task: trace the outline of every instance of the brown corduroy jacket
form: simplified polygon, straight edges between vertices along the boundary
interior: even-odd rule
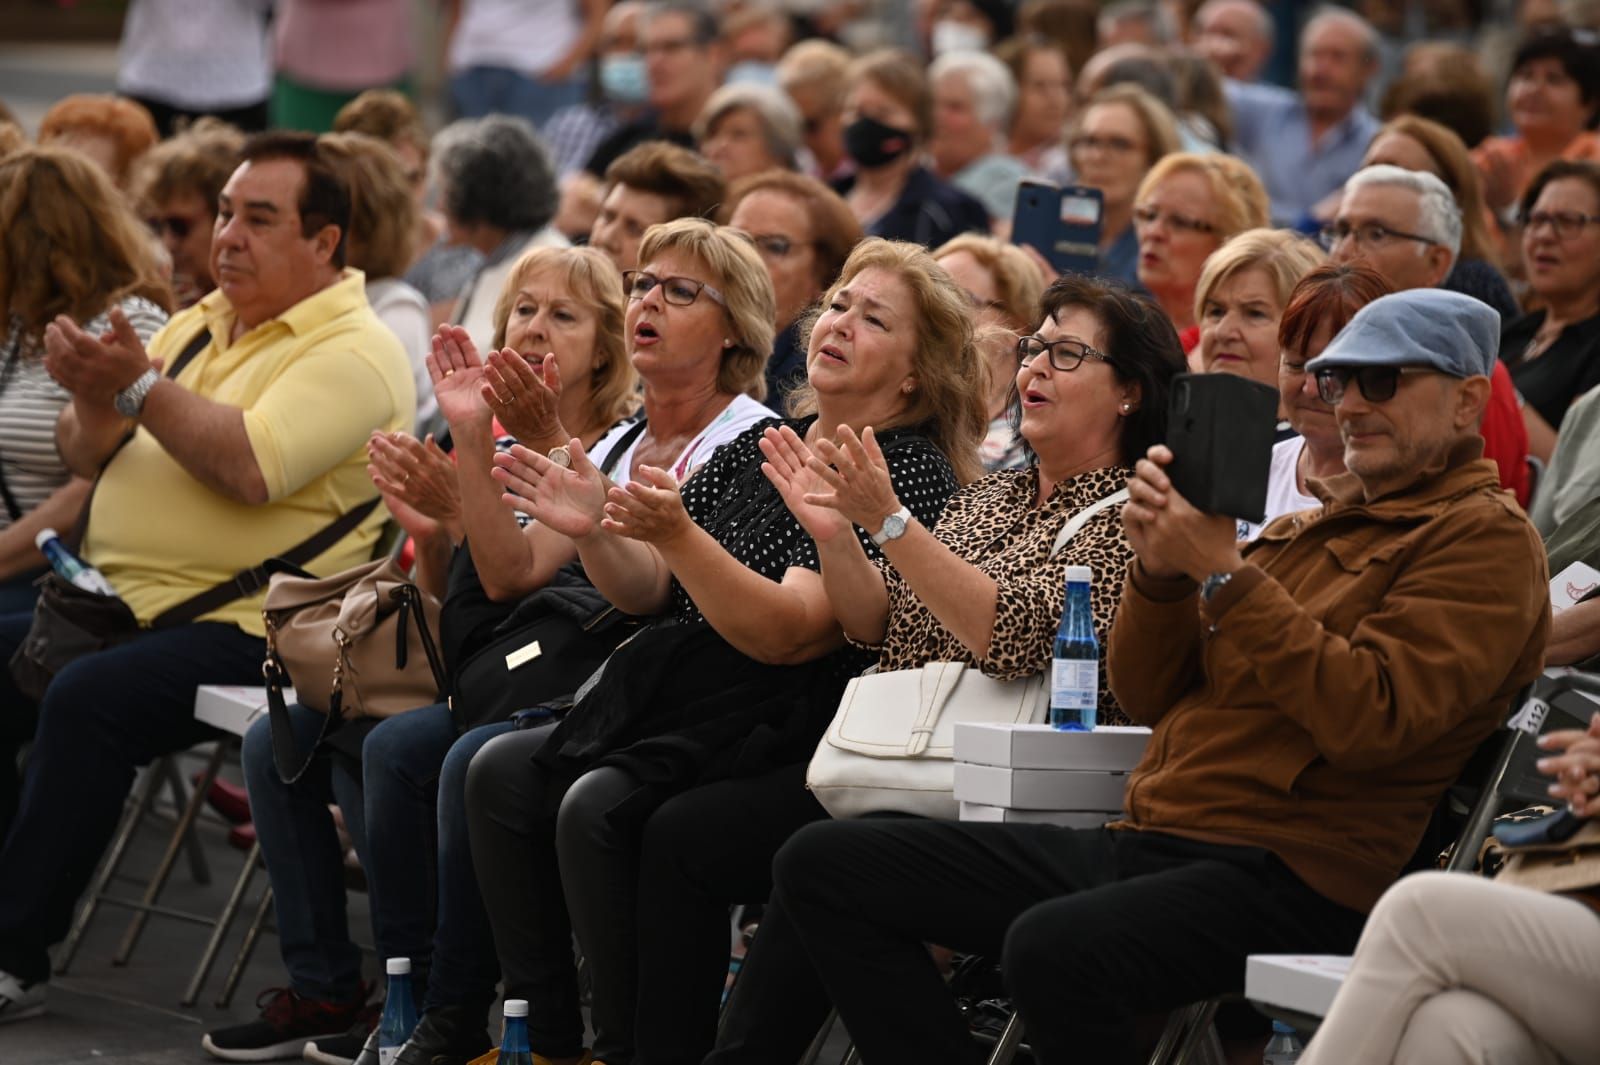
[[[1511,699],[1541,668],[1549,624],[1548,574],[1542,543],[1474,439],[1460,443],[1407,488],[1366,502],[1357,478],[1347,473],[1315,487],[1324,508],[1278,519],[1244,553],[1246,565],[1202,609],[1192,580],[1152,578],[1135,562],[1128,575],[1107,654],[1111,687],[1127,715],[1154,730],[1144,757],[1130,777],[1121,827],[1268,849],[1317,892],[1345,906],[1368,911],[1416,849],[1432,811],[1474,750],[1508,714]]]

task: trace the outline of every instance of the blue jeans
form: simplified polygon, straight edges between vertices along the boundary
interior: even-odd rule
[[[587,85],[581,73],[559,82],[548,82],[502,67],[478,66],[453,73],[450,78],[450,92],[458,117],[478,118],[495,112],[524,117],[538,129],[542,128],[558,110],[581,103]]]
[[[0,790],[0,832],[15,790],[15,757],[22,741],[33,739],[16,813],[0,849],[0,969],[29,981],[49,977],[48,947],[65,936],[75,906],[116,827],[138,766],[220,734],[193,718],[194,690],[201,684],[259,684],[265,642],[229,624],[204,622],[144,633],[130,642],[73,661],[55,677],[37,707],[16,689],[8,671],[0,669]],[[0,662],[8,659],[30,628],[32,613],[0,616]]]
[[[468,763],[484,742],[512,729],[511,723],[488,724],[458,737],[448,706],[442,702],[390,718],[371,731],[362,747],[368,848],[364,858],[376,921],[378,913],[394,934],[410,941],[431,941],[432,963],[423,1009],[444,1005],[489,1006],[495,998],[499,969],[488,919],[480,896],[469,849],[464,801],[464,783]]]
[[[252,724],[243,741],[242,761],[252,815],[273,892],[280,951],[292,988],[302,996],[327,1002],[348,1002],[361,992],[361,953],[350,937],[347,923],[344,857],[327,804],[337,801],[358,855],[365,861],[368,846],[360,781],[346,760],[321,751],[295,784],[284,784],[273,761],[270,722],[265,716]],[[324,721],[323,714],[295,704],[287,710],[298,750],[309,751]],[[414,957],[413,944],[394,941],[384,933],[375,894],[372,907],[375,941],[381,957]]]

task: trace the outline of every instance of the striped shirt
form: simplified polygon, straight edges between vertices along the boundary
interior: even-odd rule
[[[55,430],[59,415],[72,396],[49,377],[44,366],[42,340],[21,337],[20,322],[13,320],[0,347],[0,374],[0,473],[23,514],[37,507],[71,478],[57,450]],[[167,320],[167,313],[149,301],[137,296],[125,298],[119,305],[142,342],[147,342]],[[97,336],[111,329],[108,315],[102,314],[83,326],[88,333]],[[0,530],[9,526],[13,520],[6,508],[0,505]]]

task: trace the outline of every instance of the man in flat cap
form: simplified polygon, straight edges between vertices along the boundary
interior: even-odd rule
[[[1499,317],[1481,301],[1442,290],[1418,290],[1386,296],[1366,306],[1310,365],[1345,438],[1347,473],[1313,485],[1322,509],[1280,517],[1241,551],[1231,518],[1201,513],[1175,491],[1163,470],[1173,455],[1160,445],[1138,464],[1122,518],[1137,556],[1126,577],[1107,652],[1111,686],[1127,714],[1154,730],[1143,759],[1128,779],[1122,820],[1093,831],[1032,824],[873,819],[815,823],[794,836],[775,858],[772,900],[741,980],[716,1063],[781,1060],[784,1026],[742,1031],[739,999],[770,994],[780,958],[790,961],[790,1002],[807,1000],[805,980],[820,979],[863,1056],[876,1065],[982,1061],[922,944],[931,942],[999,958],[1036,1058],[1043,1063],[1135,1061],[1134,1018],[1242,989],[1250,953],[1350,953],[1369,909],[1417,849],[1432,812],[1475,748],[1503,721],[1513,695],[1540,672],[1549,621],[1546,563],[1537,533],[1498,482],[1476,430],[1498,345]]]

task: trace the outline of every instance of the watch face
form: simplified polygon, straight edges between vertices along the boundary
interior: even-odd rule
[[[888,539],[899,538],[906,530],[906,521],[900,514],[893,514],[885,518],[882,529],[882,534]]]

